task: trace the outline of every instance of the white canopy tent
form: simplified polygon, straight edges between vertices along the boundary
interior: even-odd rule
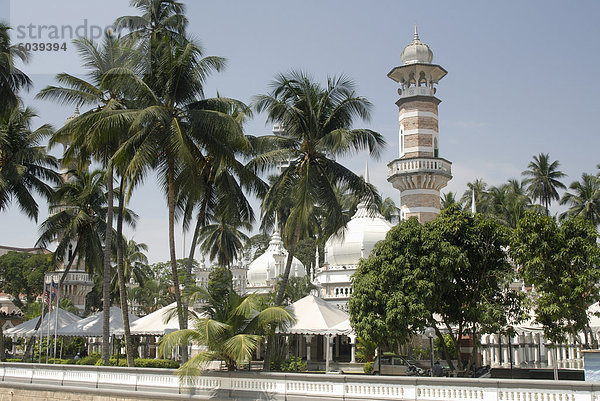
[[[161,336],[177,330],[179,329],[178,317],[176,311],[176,303],[172,303],[144,317],[138,319],[130,325],[130,329],[131,335],[138,336]],[[115,335],[123,335],[123,329],[115,330]],[[188,321],[188,327],[193,328],[193,322],[190,318]],[[192,312],[194,311],[190,308]]]
[[[103,334],[103,312],[101,311],[97,313],[59,329],[57,333],[60,336],[71,336],[94,337],[101,337]],[[117,307],[110,307],[109,331],[111,336],[118,330],[123,330],[123,325],[122,310]],[[131,323],[139,319],[136,315],[129,314],[129,321]]]
[[[295,323],[291,326],[280,331],[281,334],[329,335],[348,335],[353,334],[349,321],[349,314],[341,310],[322,299],[313,295],[309,295],[292,304],[288,308],[290,312],[295,318]]]
[[[38,330],[36,332],[35,328],[38,322],[41,317],[37,317],[5,331],[5,335],[14,338],[21,337],[25,337],[27,338],[35,335],[44,337],[48,335],[49,332],[52,337],[54,335],[55,325],[59,330],[82,319],[77,316],[60,308],[58,308],[47,314],[45,314]]]

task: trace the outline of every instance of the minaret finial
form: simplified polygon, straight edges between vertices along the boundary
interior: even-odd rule
[[[370,183],[369,173],[368,166],[368,161],[367,159],[365,166],[365,168],[364,179],[366,183]]]
[[[279,227],[278,214],[276,211],[275,215],[275,219],[273,233],[279,233]]]
[[[475,186],[473,186],[472,193],[472,200],[471,211],[472,215],[475,215],[477,211],[476,206],[475,188]]]
[[[418,32],[417,27],[417,26],[415,23],[414,30],[414,40],[419,40]]]

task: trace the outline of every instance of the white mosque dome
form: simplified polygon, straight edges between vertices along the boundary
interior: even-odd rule
[[[377,211],[370,211],[362,201],[358,206],[357,211],[348,223],[347,226],[328,239],[325,245],[325,263],[332,265],[336,265],[341,266],[358,264],[361,257],[367,258],[377,242],[384,239],[387,233],[393,226],[391,223],[384,219],[382,215]],[[365,170],[365,181],[369,183],[368,165]]]
[[[403,65],[418,63],[423,63],[430,64],[433,59],[433,53],[427,44],[421,42],[418,35],[417,29],[415,26],[414,39],[410,44],[406,46],[401,55],[401,60]]]
[[[255,286],[267,286],[269,281],[277,278],[283,274],[288,255],[283,245],[279,232],[275,229],[268,247],[266,251],[252,262],[248,266],[247,279],[250,287]],[[304,266],[295,256],[292,260],[292,264],[289,277],[302,277],[306,275],[306,271]]]
[[[325,262],[330,265],[354,265],[358,264],[361,257],[367,258],[377,242],[384,239],[387,233],[393,226],[378,213],[373,216],[369,216],[369,210],[363,205],[359,205],[359,209],[348,223],[345,229],[340,230],[337,234],[329,238],[325,246]]]

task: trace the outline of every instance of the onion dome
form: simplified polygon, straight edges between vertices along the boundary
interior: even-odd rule
[[[269,285],[269,282],[279,277],[283,274],[288,255],[288,253],[285,249],[278,228],[277,221],[269,245],[265,252],[249,264],[247,276],[248,282],[250,287],[265,286]],[[290,277],[302,277],[306,275],[304,265],[294,256],[290,272]]]
[[[331,265],[343,266],[350,265],[358,265],[360,258],[367,258],[377,242],[381,240],[385,239],[387,232],[394,226],[384,218],[378,211],[369,209],[365,203],[361,202],[358,206],[356,212],[348,223],[345,229],[344,228],[328,239],[325,245],[325,263]],[[369,183],[368,169],[367,165],[365,172],[365,181]]]
[[[415,26],[414,38],[412,42],[405,47],[400,57],[403,65],[418,63],[423,63],[430,64],[433,59],[433,53],[427,44],[420,41],[417,30],[417,27]]]

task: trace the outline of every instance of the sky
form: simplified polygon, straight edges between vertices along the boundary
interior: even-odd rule
[[[519,178],[535,154],[548,153],[568,176],[563,181],[567,185],[580,178],[582,173],[595,173],[598,162],[600,114],[598,110],[600,55],[598,50],[600,3],[596,1],[484,1],[318,0],[294,1],[272,0],[222,1],[186,1],[189,33],[204,46],[205,54],[227,58],[227,69],[210,77],[205,88],[206,96],[223,95],[251,104],[254,95],[267,93],[275,75],[293,70],[304,70],[323,83],[328,76],[346,75],[356,82],[358,94],[368,98],[373,105],[370,121],[355,121],[355,127],[375,130],[385,137],[388,145],[379,160],[369,160],[370,181],[386,196],[399,200],[399,194],[387,181],[387,162],[398,158],[398,85],[386,76],[389,71],[399,65],[402,49],[412,41],[414,26],[418,26],[420,39],[430,46],[434,54],[433,63],[443,66],[449,73],[438,84],[440,156],[452,162],[453,178],[442,192],[452,191],[462,195],[468,183],[480,177],[490,185],[499,185],[511,178]],[[22,67],[32,78],[35,86],[29,93],[23,93],[24,103],[35,108],[39,115],[34,125],[49,123],[59,128],[74,109],[34,99],[35,93],[53,83],[55,74],[65,72],[84,77],[85,72],[69,38],[69,32],[93,38],[120,16],[138,14],[126,0],[17,0],[0,0],[0,19],[13,26],[13,43],[65,43],[66,50],[34,52],[30,63]],[[153,175],[134,194],[130,206],[140,217],[136,230],[128,230],[128,236],[149,246],[148,256],[151,262],[168,260],[167,212],[166,201]],[[39,235],[37,223],[27,219],[14,204],[0,215],[0,246],[33,247]],[[271,127],[259,113],[245,126],[247,134],[262,135],[270,133]],[[362,175],[368,154],[360,153],[339,161]],[[176,241],[178,257],[183,255],[182,237],[180,233]],[[41,201],[40,223],[47,217],[46,205]],[[563,211],[566,206],[552,205],[553,213]]]

